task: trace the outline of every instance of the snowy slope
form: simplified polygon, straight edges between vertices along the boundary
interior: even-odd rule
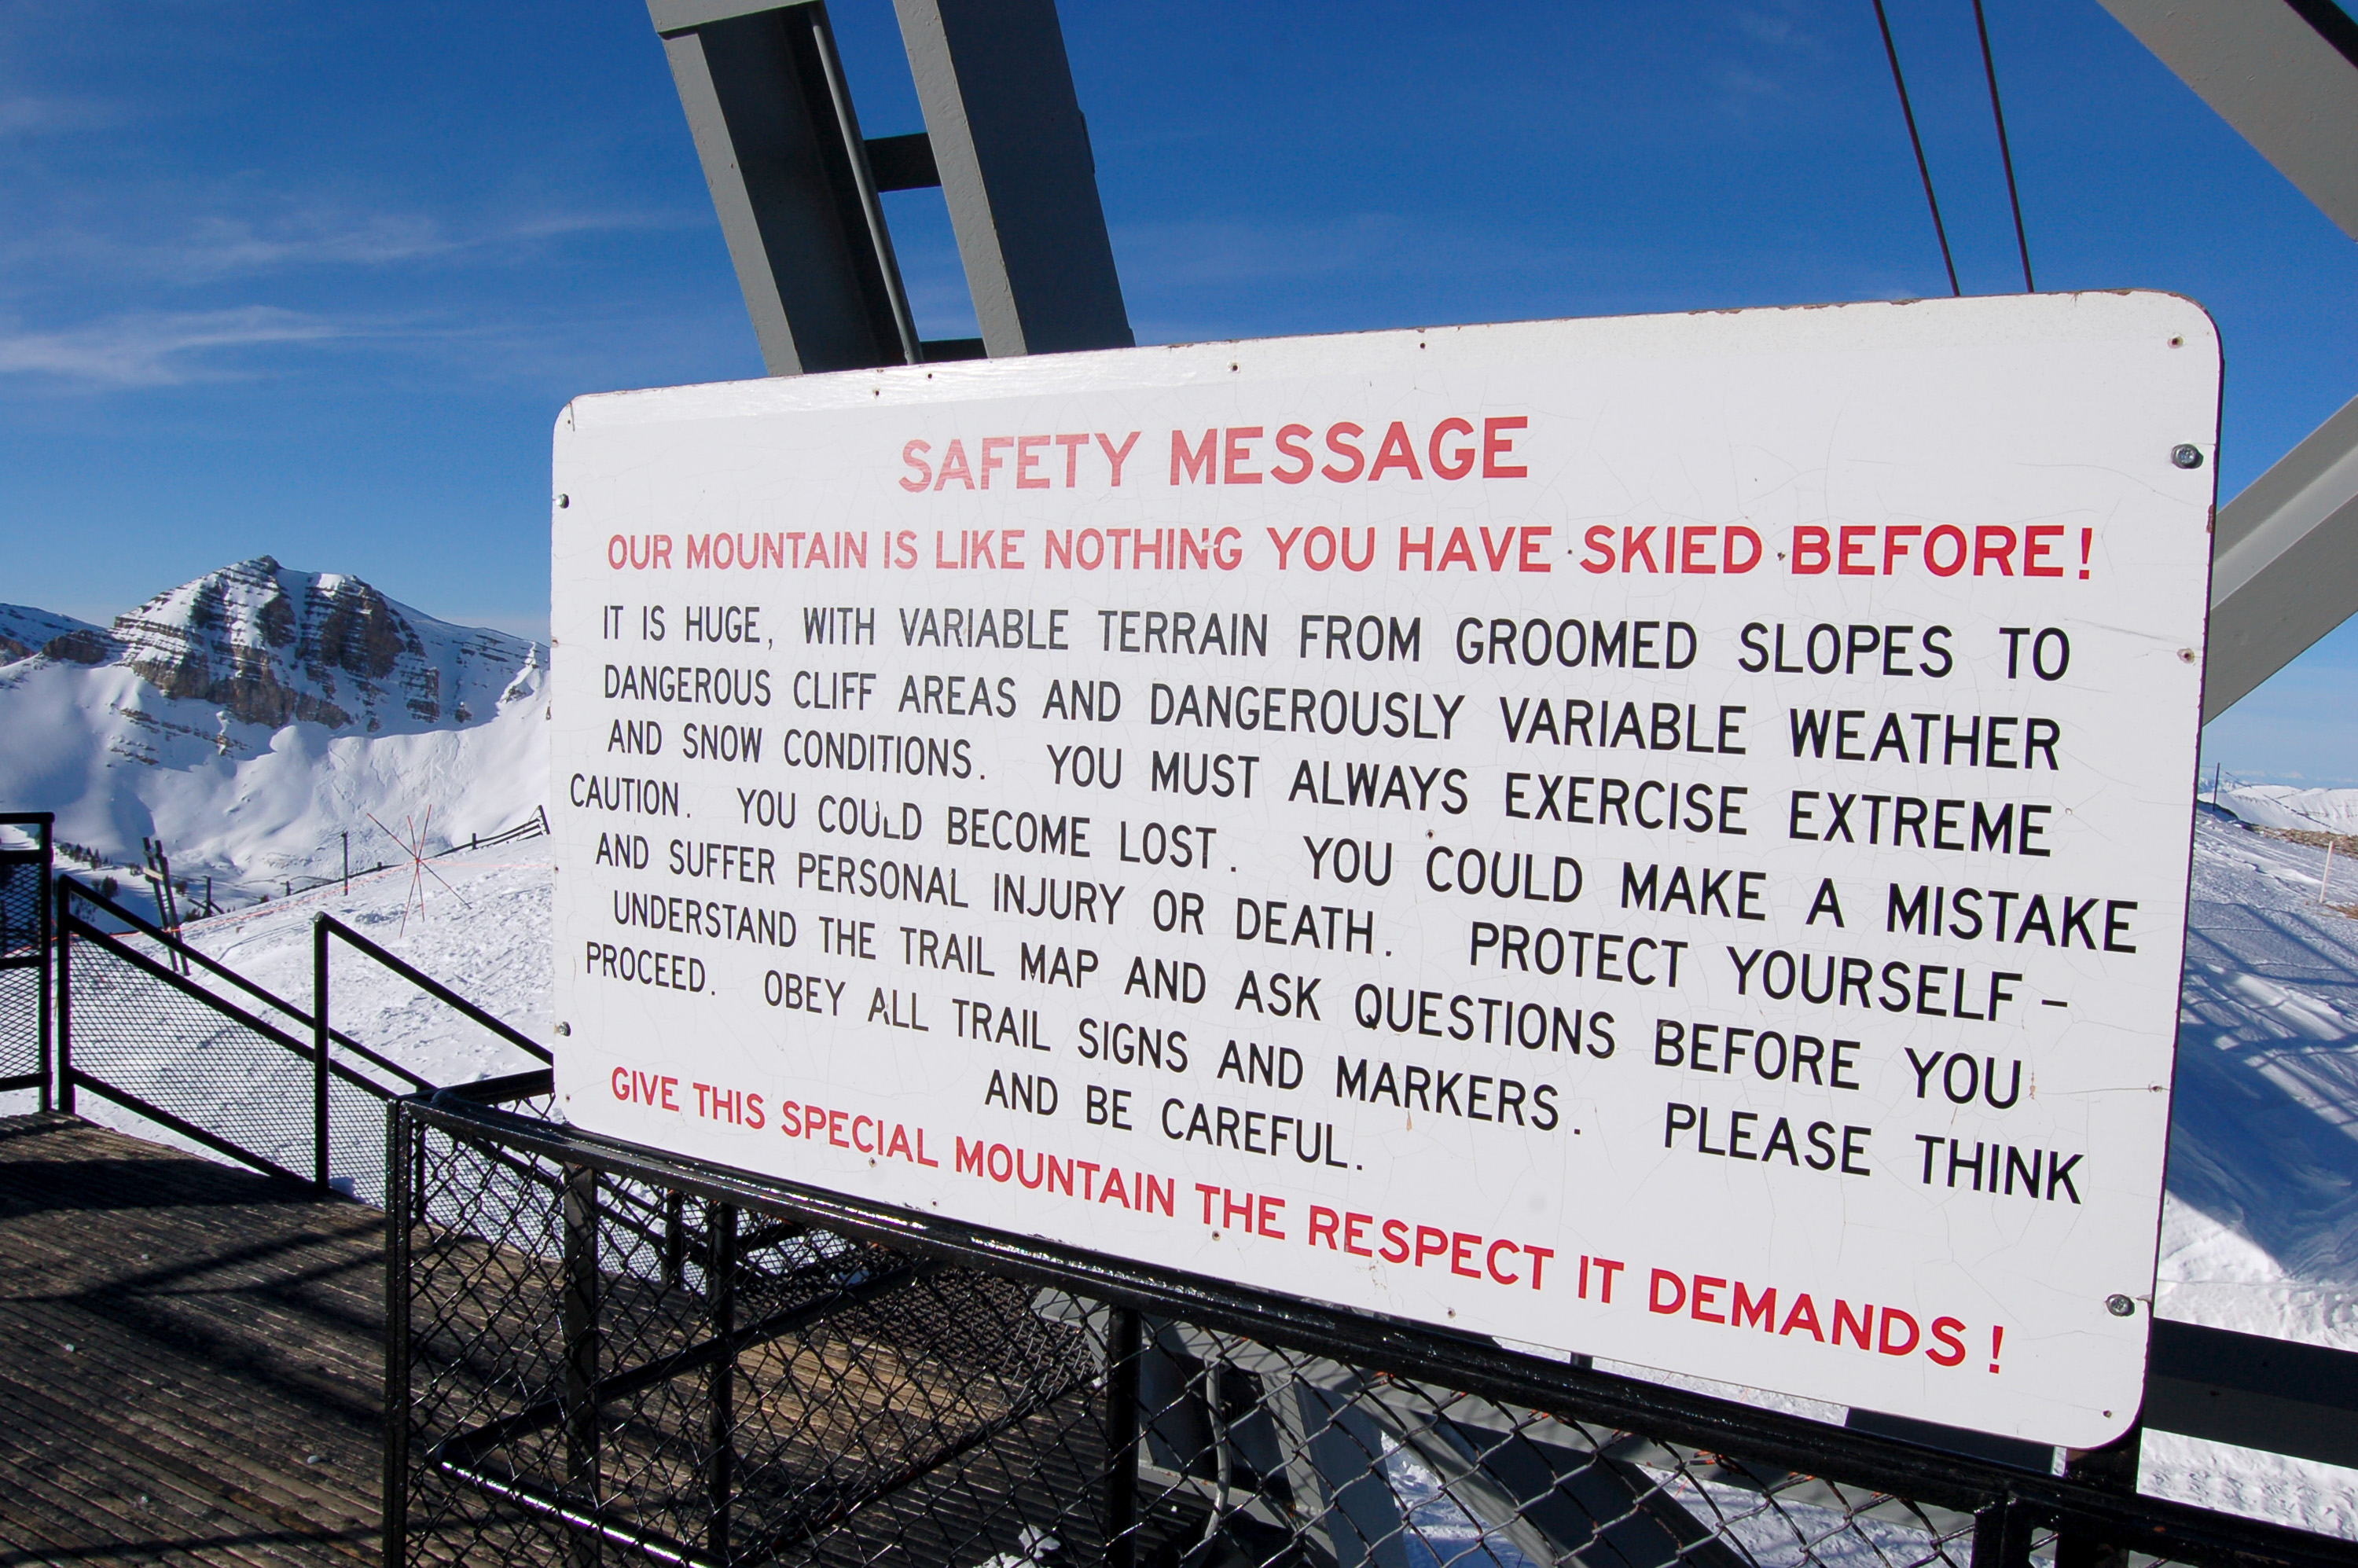
[[[2324,852],[2207,820],[2198,838],[2179,1047],[2170,1172],[2171,1222],[2167,1232],[2160,1306],[2165,1314],[2358,1349],[2358,923],[2319,904]],[[2350,878],[2334,903],[2358,892],[2358,868],[2338,856],[2334,881]]]
[[[2220,791],[2219,806],[2244,821],[2261,827],[2344,834],[2358,832],[2358,790],[2300,787],[2273,784],[2234,784]]]
[[[546,838],[537,837],[443,857],[421,873],[407,865],[354,877],[349,895],[338,884],[187,925],[195,946],[300,1010],[312,1006],[312,919],[319,912],[331,914],[546,1046],[549,1042],[551,866]],[[340,944],[331,950],[331,1019],[337,1030],[437,1085],[460,1084],[530,1069],[541,1064],[355,951]],[[86,1092],[75,1109],[90,1120],[207,1157],[211,1152]],[[253,1126],[254,1087],[230,1079],[214,1090],[212,1126]],[[178,1059],[203,1070],[214,1024],[200,1014],[195,1036],[179,1041]],[[370,1109],[356,1126],[340,1120],[338,1137],[362,1137],[381,1148],[383,1124]],[[151,1091],[139,1065],[125,1070],[119,1056],[112,1080],[135,1093]],[[195,979],[244,1009],[254,1001],[199,968]],[[0,1116],[32,1110],[34,1093],[0,1094]],[[259,1151],[300,1167],[309,1144]],[[168,1104],[186,1106],[189,1076],[184,1068]],[[366,1157],[338,1169],[367,1173]],[[382,1199],[372,1178],[362,1195]],[[190,1027],[186,1015],[165,1026]]]
[[[387,599],[356,578],[291,571],[266,557],[228,567],[160,595],[103,632],[35,611],[17,611],[27,633],[59,622],[76,636],[0,667],[0,802],[12,808],[56,810],[59,837],[135,867],[143,838],[161,837],[180,876],[215,877],[217,898],[283,892],[287,880],[340,870],[345,832],[351,832],[354,864],[373,865],[399,852],[372,816],[402,838],[445,845],[510,827],[546,803],[546,651],[496,632],[453,627]]]
[[[355,877],[349,895],[335,885],[193,924],[187,929],[201,950],[301,1007],[311,1000],[312,916],[322,912],[334,915],[541,1044],[549,1044],[551,863],[545,837],[442,857],[422,874],[406,865]],[[527,1069],[540,1065],[376,966],[338,948],[330,958],[334,1026],[437,1084],[454,1084]]]
[[[2157,1309],[2161,1316],[2358,1351],[2358,922],[2319,905],[2320,894],[2345,904],[2358,892],[2358,866],[2337,855],[2331,887],[2321,887],[2326,854],[2206,817],[2198,832]],[[2358,1473],[2158,1433],[2146,1436],[2141,1484],[2148,1491],[2358,1539]],[[2315,796],[2358,798],[2358,791],[2302,793],[2304,809],[2339,804]]]

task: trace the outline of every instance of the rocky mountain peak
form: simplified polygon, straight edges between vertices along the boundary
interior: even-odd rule
[[[239,720],[276,728],[299,720],[372,732],[465,723],[492,713],[514,676],[535,658],[533,644],[495,632],[451,626],[401,605],[355,576],[297,571],[265,555],[222,568],[160,594],[114,621],[107,649],[168,697],[201,701]],[[57,649],[51,654],[91,664],[75,650]]]

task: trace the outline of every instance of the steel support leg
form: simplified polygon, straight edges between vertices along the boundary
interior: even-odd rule
[[[2028,1568],[2033,1521],[2028,1511],[2010,1496],[1983,1508],[1976,1514],[1970,1568]]]
[[[55,914],[58,934],[56,952],[56,1011],[57,1022],[56,1072],[57,1087],[56,1109],[70,1116],[76,1112],[76,1098],[71,1055],[70,911],[65,877],[55,879],[56,896]]]
[[[724,1354],[714,1360],[708,1370],[708,1454],[706,1480],[709,1507],[706,1545],[708,1555],[716,1562],[727,1562],[730,1552],[730,1506],[735,1453],[734,1388],[735,1357]],[[734,1205],[709,1203],[707,1217],[708,1245],[706,1272],[709,1337],[719,1342],[735,1332],[736,1325],[735,1284],[738,1262],[737,1237],[739,1212]]]
[[[1105,1478],[1106,1561],[1109,1568],[1133,1568],[1136,1559],[1140,1372],[1141,1333],[1139,1314],[1132,1309],[1112,1308],[1109,1314],[1106,1390],[1107,1473]]]
[[[685,1255],[684,1195],[675,1191],[665,1194],[663,1206],[663,1251],[661,1271],[662,1282],[667,1288],[678,1288],[683,1281]]]
[[[2133,1426],[2122,1438],[2099,1449],[2070,1453],[2065,1471],[2067,1478],[2104,1486],[2127,1498],[2135,1497],[2141,1454],[2142,1426]],[[2059,1530],[2055,1550],[2055,1568],[2128,1568],[2128,1549],[2067,1525]]]
[[[384,1293],[385,1314],[384,1348],[385,1357],[382,1500],[384,1568],[405,1568],[406,1558],[406,1512],[408,1476],[411,1251],[411,1142],[422,1146],[424,1134],[408,1118],[406,1105],[397,1100],[388,1105],[385,1166],[387,1184]]]
[[[1297,1517],[1324,1530],[1337,1568],[1408,1568],[1406,1520],[1384,1471],[1384,1438],[1374,1422],[1353,1403],[1361,1386],[1355,1373],[1342,1373],[1327,1387],[1299,1377],[1267,1401],[1279,1426]]]
[[[598,1249],[598,1173],[592,1167],[570,1165],[565,1169],[562,1215],[564,1273],[559,1307],[565,1358],[561,1384],[568,1488],[578,1506],[594,1512],[600,1503],[599,1427],[595,1391],[600,1366],[600,1280]],[[596,1563],[600,1554],[597,1536],[577,1530],[569,1539],[568,1560],[579,1568]]]

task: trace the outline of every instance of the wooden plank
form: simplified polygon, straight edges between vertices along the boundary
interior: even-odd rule
[[[53,1116],[0,1119],[0,1542],[15,1563],[193,1563],[263,1568],[376,1560],[382,1358],[382,1217],[373,1212]]]

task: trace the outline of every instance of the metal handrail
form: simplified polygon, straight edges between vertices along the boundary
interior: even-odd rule
[[[54,906],[56,934],[57,1048],[53,1064],[59,1108],[71,1114],[76,1088],[84,1087],[201,1145],[269,1173],[302,1181],[306,1178],[253,1150],[74,1065],[71,1051],[71,947],[75,936],[95,944],[149,979],[175,990],[312,1065],[312,1166],[308,1184],[322,1195],[330,1191],[330,1087],[339,1080],[384,1103],[406,1093],[449,1096],[463,1103],[497,1104],[550,1093],[553,1078],[546,1066],[446,1088],[330,1027],[327,946],[331,930],[401,977],[546,1063],[549,1054],[519,1032],[329,916],[320,916],[315,929],[315,1007],[308,1012],[69,875],[57,875],[53,906],[43,899],[45,925]],[[77,897],[164,946],[168,957],[202,968],[208,978],[225,983],[220,991],[156,957],[77,912]],[[337,1047],[400,1081],[395,1086],[380,1083],[339,1058]],[[271,1009],[299,1024],[310,1038],[305,1042],[263,1015]],[[40,1078],[47,1109],[52,1068],[45,1053]],[[224,991],[233,987],[261,1008]]]
[[[168,931],[69,874],[59,874],[58,882],[70,895],[94,903],[183,958],[294,1019],[308,1033],[315,1028],[314,1015],[203,953],[181,936]],[[404,1080],[412,1090],[430,1092],[438,1086],[349,1036],[335,1033],[333,1041],[382,1070]]]
[[[553,1064],[553,1054],[545,1047],[333,916],[321,913],[314,916],[314,949],[315,979],[320,996],[326,996],[328,937],[337,937],[465,1016],[545,1064]]]

